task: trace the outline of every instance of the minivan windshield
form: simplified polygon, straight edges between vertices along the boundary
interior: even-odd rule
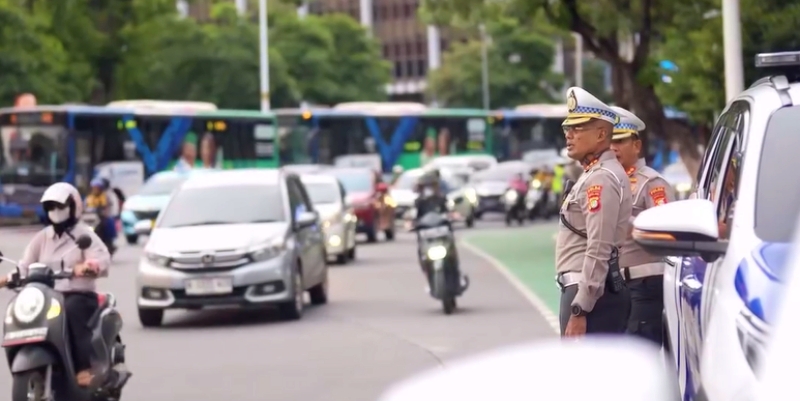
[[[312,203],[316,205],[319,204],[330,204],[339,203],[341,200],[340,190],[337,184],[330,183],[304,183],[304,185]]]
[[[147,181],[141,189],[139,195],[151,196],[164,195],[169,195],[185,181],[187,177],[183,176],[171,176],[169,177],[155,177]]]
[[[800,212],[800,181],[787,174],[787,167],[791,169],[791,161],[796,157],[797,149],[800,149],[800,135],[797,135],[797,128],[800,124],[800,106],[781,108],[775,112],[770,119],[765,134],[757,177],[755,209],[755,233],[761,240],[769,242],[788,242],[792,240],[795,229],[795,223]]]
[[[167,207],[162,213],[158,224],[158,228],[170,228],[218,224],[234,224],[263,223],[285,221],[284,207],[279,186],[275,185],[230,185],[226,186],[202,187],[196,188],[183,188],[174,195]]]

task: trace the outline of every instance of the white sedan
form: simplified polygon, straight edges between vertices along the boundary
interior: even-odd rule
[[[334,176],[322,174],[301,175],[301,180],[315,210],[319,213],[325,240],[326,253],[328,258],[334,258],[338,264],[343,264],[356,258],[356,230],[357,220],[351,206],[346,203],[345,199],[346,195],[343,187]]]

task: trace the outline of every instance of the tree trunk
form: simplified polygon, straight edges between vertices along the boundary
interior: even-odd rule
[[[644,121],[647,127],[646,134],[642,136],[643,144],[643,149],[647,149],[650,138],[662,138],[670,145],[678,145],[680,156],[693,178],[699,169],[701,155],[697,148],[703,139],[695,135],[687,124],[681,121],[667,118],[664,112],[664,107],[657,95],[652,85],[643,85],[637,81],[637,74],[633,71],[629,63],[619,61],[612,64],[612,83],[614,87],[614,96],[616,104],[631,111]]]

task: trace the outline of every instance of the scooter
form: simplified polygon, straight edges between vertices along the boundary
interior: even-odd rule
[[[417,232],[420,259],[423,269],[427,275],[429,284],[429,292],[432,297],[441,301],[444,313],[449,315],[453,313],[457,307],[456,298],[462,295],[469,286],[469,280],[467,276],[463,276],[463,280],[460,272],[458,256],[451,224],[446,215],[432,212],[422,216],[411,230]]]
[[[526,218],[527,212],[525,205],[525,194],[521,194],[519,191],[512,189],[508,189],[503,196],[503,201],[505,208],[505,221],[507,226],[510,226],[513,220],[517,220],[519,225],[523,225]]]
[[[95,377],[90,386],[85,388],[78,386],[71,351],[67,328],[67,317],[63,310],[64,298],[60,292],[54,290],[55,280],[73,278],[73,272],[64,270],[64,260],[57,274],[50,265],[33,262],[28,268],[28,275],[24,279],[20,277],[19,266],[6,286],[19,292],[10,302],[4,320],[2,346],[5,350],[12,378],[12,401],[119,401],[123,387],[132,375],[125,366],[125,348],[120,337],[123,322],[116,308],[116,300],[112,294],[98,294],[99,308],[89,323],[93,333],[92,342],[94,352],[91,356],[92,368]],[[91,246],[92,240],[89,236],[80,236],[76,241],[76,249],[84,250]],[[0,253],[0,260],[17,264]]]

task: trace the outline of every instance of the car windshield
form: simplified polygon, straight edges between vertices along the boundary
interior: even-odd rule
[[[800,212],[800,181],[787,176],[787,163],[795,158],[797,150],[800,146],[800,135],[795,134],[800,123],[800,106],[781,108],[773,114],[768,124],[764,139],[757,179],[755,210],[755,234],[764,241],[771,242],[790,242],[795,228],[796,218]]]
[[[162,195],[169,195],[185,181],[187,177],[179,176],[171,176],[169,177],[156,177],[147,181],[140,191],[139,195],[153,196]]]
[[[339,187],[335,184],[329,183],[304,183],[305,187],[310,199],[313,204],[330,204],[339,203],[341,200],[341,196],[339,191]]]
[[[509,181],[517,174],[524,173],[524,169],[518,166],[506,166],[502,167],[498,167],[489,169],[473,175],[472,182],[493,181],[501,181],[505,182]]]
[[[355,173],[352,171],[342,172],[334,174],[342,184],[347,193],[370,192],[373,190],[373,178],[372,174],[366,173]]]
[[[285,221],[283,202],[280,188],[276,185],[244,185],[236,186],[221,186],[193,188],[184,188],[175,194],[167,207],[163,212],[158,224],[158,228],[169,228],[217,224],[238,224]]]
[[[422,175],[422,171],[409,171],[402,174],[397,180],[394,185],[395,188],[400,189],[413,189],[419,179]]]

